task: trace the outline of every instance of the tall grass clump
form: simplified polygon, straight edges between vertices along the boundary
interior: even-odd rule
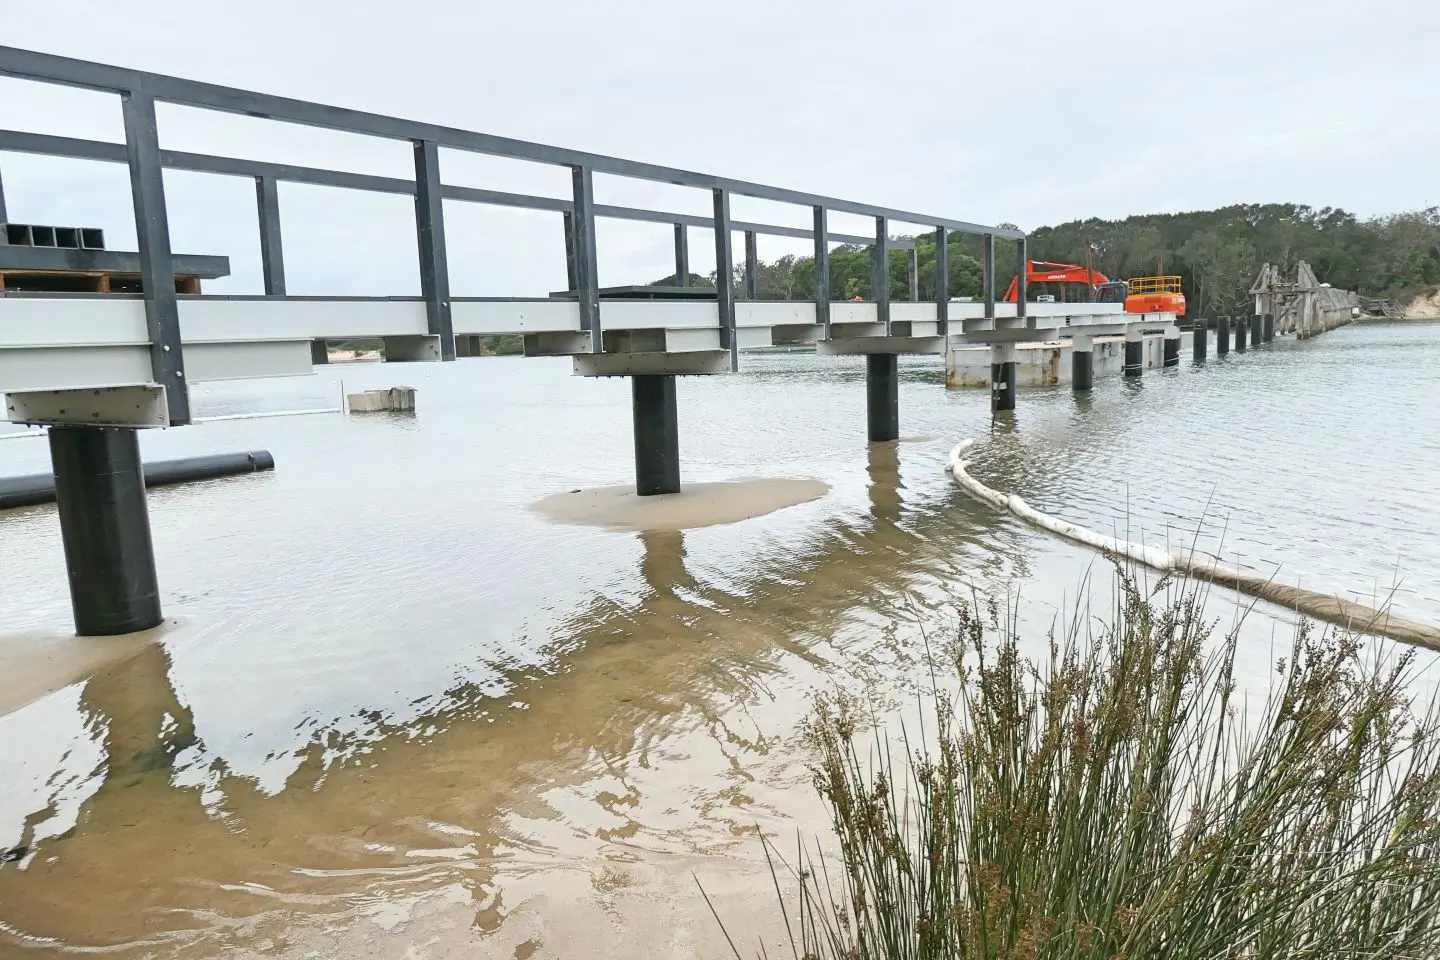
[[[1440,737],[1435,710],[1411,700],[1417,668],[1409,655],[1366,654],[1355,635],[1317,634],[1303,622],[1275,670],[1268,696],[1237,694],[1235,635],[1214,639],[1196,594],[1145,593],[1122,571],[1115,612],[1103,629],[1074,626],[1036,662],[1024,656],[1009,615],[962,605],[951,648],[937,657],[958,681],[936,686],[934,721],[920,745],[893,757],[854,698],[831,694],[818,700],[806,733],[816,751],[815,784],[831,810],[840,856],[808,855],[784,868],[800,890],[785,919],[797,957],[856,960],[914,958],[1424,958],[1440,957]]]

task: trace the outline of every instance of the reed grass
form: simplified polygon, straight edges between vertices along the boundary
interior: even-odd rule
[[[799,887],[780,902],[794,957],[893,960],[904,958],[1156,958],[1434,958],[1440,955],[1440,731],[1434,704],[1411,699],[1418,667],[1410,653],[1367,653],[1359,637],[1301,626],[1275,668],[1268,694],[1237,694],[1237,636],[1215,637],[1196,592],[1175,592],[1166,581],[1148,593],[1120,569],[1115,610],[1101,626],[1078,621],[1049,641],[1038,663],[1024,655],[1012,613],[972,602],[960,606],[954,635],[932,659],[955,676],[934,686],[933,717],[919,743],[892,752],[859,699],[837,693],[818,697],[805,734],[815,751],[814,784],[830,808],[839,855],[800,851],[787,863],[766,840],[777,886]]]

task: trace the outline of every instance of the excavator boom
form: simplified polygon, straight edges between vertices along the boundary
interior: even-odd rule
[[[1084,283],[1092,289],[1097,285],[1109,282],[1109,278],[1100,272],[1078,265],[1031,260],[1026,263],[1026,274],[1027,284],[1042,282],[1061,282]],[[1003,298],[1003,302],[1015,302],[1018,295],[1018,277],[1014,277]]]

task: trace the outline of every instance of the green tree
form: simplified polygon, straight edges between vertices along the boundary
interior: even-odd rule
[[[1260,269],[1254,245],[1244,238],[1226,238],[1212,231],[1204,231],[1194,235],[1178,252],[1189,264],[1194,278],[1195,300],[1191,314],[1204,317],[1210,313],[1232,316],[1239,314],[1249,298],[1249,286]]]

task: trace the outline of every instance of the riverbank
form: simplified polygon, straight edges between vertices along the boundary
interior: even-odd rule
[[[1404,307],[1405,319],[1440,320],[1440,287],[1436,289],[1419,294],[1411,298]]]

